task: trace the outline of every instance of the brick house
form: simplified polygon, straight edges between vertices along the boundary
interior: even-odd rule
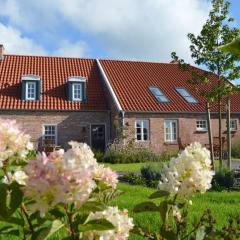
[[[57,146],[66,147],[68,141],[73,140],[86,142],[94,148],[104,150],[107,144],[115,139],[119,133],[118,128],[124,126],[124,131],[128,137],[125,141],[134,138],[137,143],[151,148],[157,152],[162,152],[168,149],[177,147],[177,140],[180,136],[182,141],[188,143],[195,140],[202,142],[203,144],[208,143],[206,127],[206,120],[204,104],[204,99],[192,89],[187,82],[190,74],[179,71],[177,64],[171,64],[130,61],[124,61],[55,57],[7,55],[3,52],[4,48],[1,44],[0,49],[0,118],[6,118],[15,119],[22,125],[24,130],[32,136],[32,140],[40,150],[46,141],[50,141]],[[235,94],[232,98],[232,126],[233,142],[240,138],[239,128],[240,112],[240,96]],[[217,123],[216,114],[212,114],[213,135],[217,136]],[[216,111],[213,106],[212,112]]]

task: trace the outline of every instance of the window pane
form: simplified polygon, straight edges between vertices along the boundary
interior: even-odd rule
[[[177,139],[177,124],[176,120],[166,120],[164,121],[165,131],[165,141],[170,142],[176,141]]]
[[[169,102],[169,100],[163,92],[157,87],[149,87],[149,89],[154,96],[155,96],[159,103],[160,102]]]
[[[136,125],[135,123],[136,128],[135,133],[136,131],[136,139],[139,141],[145,141],[149,139],[149,121],[147,120],[136,120]]]
[[[77,100],[81,100],[82,98],[82,84],[78,83],[77,84],[73,84],[73,99]]]
[[[189,103],[198,103],[198,102],[186,89],[182,88],[176,88],[176,91]]]

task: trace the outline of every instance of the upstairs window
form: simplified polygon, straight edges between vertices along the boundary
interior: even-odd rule
[[[158,102],[163,103],[169,102],[169,100],[163,92],[157,87],[150,86],[149,89],[151,92],[155,97],[158,101]]]
[[[26,100],[36,100],[36,82],[26,82]]]
[[[86,101],[86,78],[82,77],[70,77],[67,82],[68,90],[68,100],[71,101],[79,101],[81,102]]]
[[[139,141],[145,141],[149,140],[149,121],[147,120],[136,120],[135,125],[135,130],[136,140]]]
[[[23,76],[22,77],[22,97],[21,95],[22,100],[28,101],[32,101],[41,100],[41,95],[42,87],[41,80],[39,76],[31,75],[25,75]]]
[[[233,131],[237,131],[237,124],[238,120],[236,119],[231,119],[230,122],[230,130]]]
[[[195,104],[199,102],[184,88],[176,88],[176,90],[188,103],[192,103]]]
[[[72,86],[72,92],[73,90],[72,96],[73,94],[73,100],[77,101],[81,101],[82,99],[82,84],[80,83],[74,83]]]
[[[197,125],[196,129],[197,127],[197,131],[207,131],[207,120],[197,120],[196,125]]]

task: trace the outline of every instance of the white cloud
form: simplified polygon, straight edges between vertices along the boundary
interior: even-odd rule
[[[53,55],[69,57],[83,57],[86,53],[88,51],[88,47],[86,43],[82,41],[81,41],[74,43],[70,43],[69,41],[65,40],[60,43],[60,47],[55,51],[54,50]]]
[[[39,1],[25,0],[0,0],[0,5],[6,8],[0,14],[8,17],[10,23],[25,31],[33,31],[43,34],[57,35],[62,46],[57,43],[58,50],[54,51],[60,54],[64,53],[72,55],[76,49],[80,56],[87,53],[81,39],[68,40],[68,30],[64,28],[63,23],[67,24],[76,30],[75,39],[77,34],[86,36],[92,39],[90,47],[101,48],[109,58],[127,58],[148,60],[169,61],[171,52],[175,51],[182,57],[190,61],[190,54],[188,49],[189,43],[186,36],[188,32],[198,33],[207,17],[210,4],[208,0],[105,0],[43,0]],[[99,48],[94,50],[98,52]],[[72,44],[69,42],[77,42]]]
[[[25,37],[22,36],[21,32],[14,28],[9,26],[7,26],[3,25],[0,21],[0,41],[5,47],[6,54],[7,53],[22,54],[31,55],[35,54],[36,55],[44,55],[47,53],[46,52],[42,47],[35,43],[32,39]]]

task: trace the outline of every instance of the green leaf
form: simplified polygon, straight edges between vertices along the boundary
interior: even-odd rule
[[[169,192],[162,190],[158,190],[160,191],[157,191],[152,194],[151,194],[149,198],[152,199],[161,198],[167,196],[171,195],[170,194]]]
[[[78,226],[78,230],[81,232],[94,231],[94,230],[98,231],[102,231],[111,230],[115,228],[113,224],[107,220],[105,219],[99,219],[95,220],[91,220],[84,224],[82,224]]]
[[[10,217],[6,218],[0,217],[0,221],[3,221],[1,222],[17,225],[23,227],[24,225],[24,220],[22,218]]]
[[[102,211],[106,209],[106,205],[102,203],[95,201],[91,201],[87,202],[82,206],[80,210],[81,210],[82,213],[82,211],[89,212],[93,212]]]
[[[61,221],[57,220],[55,220],[48,226],[44,227],[40,229],[32,236],[32,240],[46,240],[48,239],[61,230],[64,226],[64,225]]]
[[[178,238],[176,234],[172,231],[169,231],[162,229],[161,232],[162,237],[164,237],[164,239],[169,240],[177,240]]]
[[[9,187],[11,191],[11,197],[9,207],[10,207],[8,215],[9,213],[9,215],[13,214],[20,205],[22,202],[23,197],[23,193],[20,188],[20,185],[15,181],[13,182],[9,185]]]
[[[159,212],[160,208],[159,210],[159,205],[158,207],[155,203],[151,202],[145,202],[141,203],[135,206],[133,210],[133,211],[137,213],[146,212]]]
[[[162,201],[160,204],[159,208],[161,217],[164,224],[166,222],[168,215],[167,217],[168,209],[168,202],[166,201]]]
[[[4,183],[1,183],[0,186],[0,216],[2,216],[4,218],[8,217],[7,206],[7,197],[8,189],[8,185]]]
[[[231,43],[224,45],[218,48],[225,52],[230,53],[236,55],[240,57],[240,38],[238,38],[234,40]]]

